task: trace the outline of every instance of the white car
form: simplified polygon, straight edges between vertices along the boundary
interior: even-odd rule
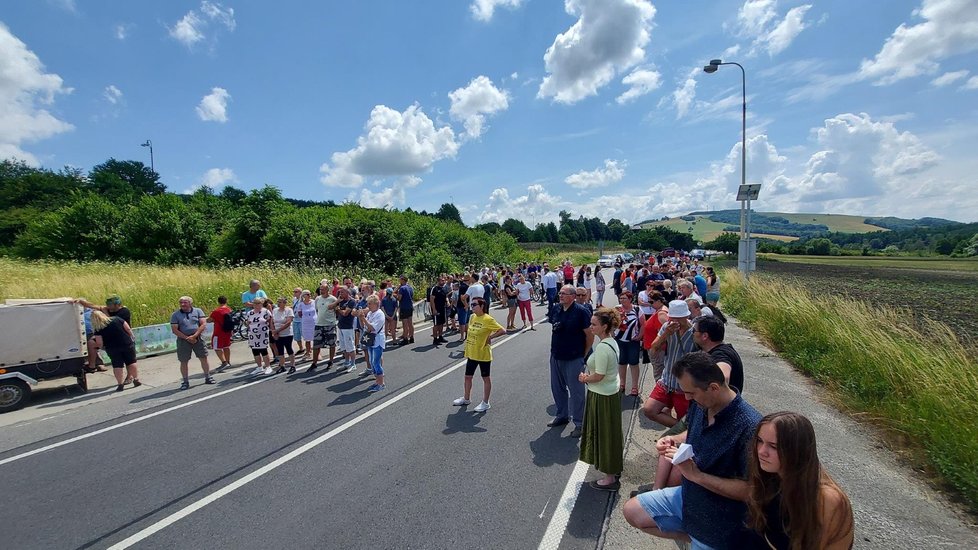
[[[597,262],[600,267],[612,267],[615,261],[615,257],[611,255],[602,255]]]

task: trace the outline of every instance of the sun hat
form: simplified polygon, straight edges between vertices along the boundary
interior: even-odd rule
[[[670,319],[685,318],[689,317],[691,314],[687,303],[682,300],[674,300],[669,303],[668,310],[668,316]]]

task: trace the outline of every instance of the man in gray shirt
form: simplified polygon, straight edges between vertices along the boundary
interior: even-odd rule
[[[200,308],[193,307],[192,297],[182,296],[179,300],[180,307],[170,316],[171,330],[177,338],[177,357],[180,363],[180,370],[182,378],[181,390],[189,390],[189,362],[192,353],[198,357],[205,377],[205,384],[215,384],[214,379],[210,376],[206,347],[201,335],[205,331],[207,317]]]
[[[306,372],[314,371],[317,367],[322,348],[329,347],[329,359],[326,364],[326,371],[332,366],[335,355],[337,332],[337,325],[336,306],[339,300],[330,294],[328,285],[320,285],[320,295],[315,299],[316,319],[313,342],[313,358],[312,363]]]

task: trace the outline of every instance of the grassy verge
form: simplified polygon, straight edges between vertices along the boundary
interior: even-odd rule
[[[216,307],[216,298],[221,295],[227,296],[232,307],[240,307],[240,297],[251,279],[259,279],[269,297],[292,296],[293,288],[315,289],[322,277],[339,278],[348,273],[356,279],[363,277],[379,280],[385,277],[380,273],[354,269],[268,263],[220,268],[208,268],[192,266],[160,266],[132,263],[25,261],[0,258],[0,299],[25,298],[84,297],[90,301],[101,304],[107,295],[119,294],[132,312],[134,327],[167,322],[178,305],[178,298],[183,295],[191,295],[196,305],[207,311]]]
[[[978,511],[978,422],[973,414],[978,399],[978,364],[947,325],[928,320],[919,332],[910,325],[908,312],[831,295],[813,296],[805,291],[759,274],[747,284],[737,271],[726,269],[722,275],[724,307],[770,343],[791,363],[820,382],[849,407],[878,419],[889,428],[906,435],[941,477],[967,500],[973,511]]]

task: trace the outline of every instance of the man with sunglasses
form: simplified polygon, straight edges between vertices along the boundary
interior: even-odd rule
[[[559,303],[552,308],[549,313],[552,331],[550,364],[551,388],[556,408],[555,417],[548,423],[548,427],[564,426],[573,420],[575,427],[569,436],[577,438],[582,434],[585,394],[585,386],[579,380],[579,375],[584,369],[584,359],[593,342],[594,337],[590,330],[591,315],[584,306],[576,302],[576,288],[572,285],[565,285],[558,291]]]

